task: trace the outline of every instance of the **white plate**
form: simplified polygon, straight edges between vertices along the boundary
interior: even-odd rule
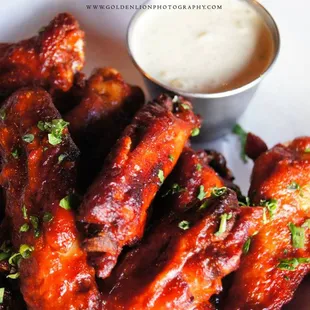
[[[240,119],[240,124],[247,130],[254,132],[265,140],[269,146],[292,139],[295,137],[310,134],[310,85],[309,81],[310,65],[310,20],[309,16],[310,8],[310,1],[306,0],[291,1],[267,0],[260,1],[272,13],[276,20],[280,29],[282,44],[280,56],[273,70],[264,80],[246,112]],[[128,23],[135,10],[117,10],[87,9],[85,4],[139,4],[145,2],[141,0],[131,0],[127,1],[111,0],[34,0],[30,1],[22,0],[1,1],[0,11],[1,15],[0,24],[0,42],[15,41],[31,36],[43,25],[49,22],[57,13],[65,11],[72,13],[79,21],[86,34],[86,70],[88,74],[93,68],[106,65],[115,67],[122,73],[128,82],[139,85],[144,88],[142,79],[140,75],[132,64],[127,54],[125,36]],[[212,147],[222,152],[226,157],[230,166],[236,177],[236,183],[240,185],[243,191],[247,192],[252,163],[245,165],[240,159],[237,138],[231,135],[208,145],[201,145],[201,147]],[[308,294],[304,294],[301,305],[295,306],[297,310],[310,309],[310,296],[308,287]]]

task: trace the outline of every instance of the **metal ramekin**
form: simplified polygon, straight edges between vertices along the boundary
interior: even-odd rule
[[[173,95],[177,94],[185,97],[192,102],[196,113],[200,114],[203,119],[200,135],[196,138],[200,141],[209,141],[220,137],[230,132],[237,120],[247,108],[260,83],[273,66],[278,56],[280,49],[280,34],[276,23],[271,15],[261,4],[254,0],[247,1],[261,14],[268,26],[272,34],[275,50],[274,57],[271,63],[264,73],[259,77],[251,82],[241,87],[228,91],[217,93],[193,93],[180,90],[161,83],[147,73],[139,66],[132,53],[130,45],[132,31],[134,27],[135,22],[145,10],[139,10],[135,13],[130,22],[127,33],[127,44],[128,52],[136,68],[140,71],[144,78],[145,83],[151,96],[155,98],[162,93],[167,93]],[[157,4],[157,0],[149,0],[143,4]]]

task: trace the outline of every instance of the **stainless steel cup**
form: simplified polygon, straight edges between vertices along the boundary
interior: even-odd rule
[[[276,22],[268,11],[260,4],[254,0],[247,0],[257,11],[263,17],[271,32],[274,43],[275,49],[274,57],[271,63],[265,72],[259,77],[253,81],[239,88],[224,92],[208,94],[202,94],[187,92],[165,85],[155,79],[144,71],[138,64],[131,51],[131,36],[135,23],[144,10],[137,11],[132,18],[129,25],[127,35],[127,42],[128,52],[137,69],[142,73],[146,85],[152,97],[156,97],[162,93],[167,93],[173,95],[177,94],[185,97],[192,102],[196,113],[202,115],[203,121],[200,135],[196,138],[199,142],[212,140],[220,137],[230,132],[237,120],[246,109],[255,93],[260,83],[273,66],[278,56],[280,49],[280,34]],[[144,4],[157,4],[156,0],[150,0]]]

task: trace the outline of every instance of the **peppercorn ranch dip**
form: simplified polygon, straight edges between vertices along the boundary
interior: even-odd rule
[[[178,9],[160,9],[144,10],[136,20],[132,29],[130,41],[131,52],[138,65],[151,77],[163,84],[183,91],[197,93],[215,93],[227,91],[243,86],[254,80],[267,70],[274,57],[275,48],[271,32],[263,18],[247,0],[210,0],[200,1],[196,4],[203,4],[205,9],[181,9],[181,5],[193,5],[193,1],[189,0],[168,2],[177,5]]]

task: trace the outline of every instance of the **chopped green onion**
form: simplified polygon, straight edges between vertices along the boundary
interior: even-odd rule
[[[19,249],[19,253],[21,254],[22,258],[26,259],[30,257],[32,252],[34,251],[34,247],[32,246],[30,246],[26,244],[22,244]]]
[[[227,224],[227,220],[231,219],[232,217],[232,213],[226,214],[228,213],[225,213],[220,216],[220,225],[218,230],[215,234],[216,236],[220,236],[222,234],[226,231]]]
[[[199,193],[197,197],[201,202],[206,196],[206,193],[204,189],[204,186],[202,185],[200,185],[199,189]]]
[[[305,228],[296,226],[292,223],[288,223],[290,224],[288,225],[292,236],[292,243],[294,248],[304,248],[305,242]]]
[[[49,212],[45,212],[43,216],[43,221],[46,222],[51,222],[53,220],[54,216]]]
[[[28,223],[24,223],[20,228],[19,232],[27,232],[29,229],[30,228]]]
[[[29,143],[33,142],[34,138],[34,135],[32,134],[27,134],[22,137],[23,141],[24,141],[28,143]]]
[[[190,110],[191,109],[189,105],[187,104],[183,104],[185,103],[181,104],[181,106],[182,106],[184,110]]]
[[[48,140],[50,144],[54,146],[59,144],[62,142],[63,130],[70,124],[62,119],[55,119],[50,122],[44,122],[42,121],[38,122],[37,126],[40,130],[49,132],[48,133]]]
[[[204,210],[208,205],[208,200],[207,200],[199,207],[198,211]]]
[[[0,118],[3,120],[5,120],[6,116],[6,112],[4,108],[1,108],[0,111]]]
[[[214,197],[219,197],[226,193],[227,189],[227,187],[223,187],[219,188],[218,187],[214,187],[211,192],[211,195]]]
[[[165,179],[163,170],[159,170],[158,174],[158,178],[159,178],[161,185],[164,181],[164,179]]]
[[[16,273],[7,275],[6,278],[15,279],[19,278],[20,274],[19,272]]]
[[[66,210],[71,210],[70,199],[70,195],[67,196],[60,200],[60,204],[59,202],[60,207],[61,207]]]
[[[200,131],[200,129],[198,128],[194,128],[192,131],[191,136],[194,137],[199,135]]]
[[[294,258],[290,259],[284,259],[280,260],[280,262],[277,267],[280,269],[285,270],[293,271],[301,264],[309,264],[310,262],[310,258]]]
[[[196,166],[196,170],[199,171],[201,171],[202,170],[202,166],[199,162]]]
[[[11,154],[15,159],[18,159],[19,157],[19,151],[20,150],[16,149],[12,151]]]
[[[173,155],[169,155],[168,157],[171,162],[175,161],[174,160],[174,156]]]
[[[249,252],[251,242],[251,238],[248,238],[243,247],[243,253],[246,254]]]
[[[266,207],[269,212],[271,218],[273,218],[274,215],[278,206],[277,204],[277,200],[273,199],[269,199],[271,200],[262,200],[260,201],[260,205]]]
[[[310,153],[310,147],[308,147],[303,151],[306,153]]]
[[[24,219],[28,219],[27,213],[27,209],[25,205],[22,206],[22,211],[23,217]]]
[[[40,236],[39,225],[39,218],[35,216],[30,216],[29,218],[32,225],[34,229],[34,235],[36,238]]]
[[[190,223],[188,221],[182,220],[184,221],[181,221],[178,225],[179,228],[183,230],[188,230],[190,227]]]
[[[4,299],[5,288],[3,287],[1,287],[0,290],[0,304],[2,304],[3,303]]]
[[[300,190],[301,188],[299,184],[293,181],[293,182],[290,183],[288,187],[288,189],[292,191],[296,190]]]

